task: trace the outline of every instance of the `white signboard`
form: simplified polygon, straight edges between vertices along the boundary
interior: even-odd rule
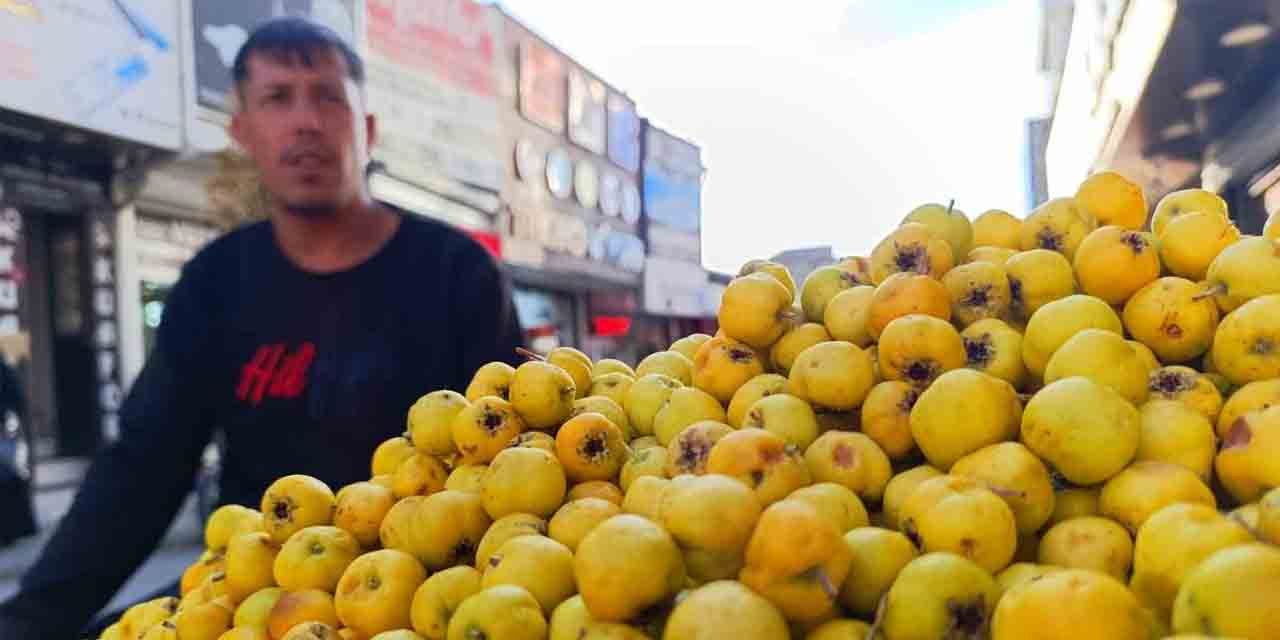
[[[0,106],[37,116],[78,126],[130,141],[176,150],[181,146],[182,92],[178,43],[179,3],[174,0],[0,0]]]
[[[501,20],[497,11],[468,0],[411,1],[407,0],[366,0],[367,90],[370,109],[380,120],[381,139],[372,154],[386,164],[389,173],[414,183],[429,185],[444,177],[496,191],[501,187],[504,169],[499,152],[500,140],[497,63],[501,49]]]
[[[654,256],[646,258],[643,280],[643,305],[645,312],[656,315],[672,317],[707,317],[708,302],[706,298],[713,290],[709,286],[707,272],[699,264]]]

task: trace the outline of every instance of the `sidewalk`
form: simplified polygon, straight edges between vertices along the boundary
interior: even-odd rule
[[[20,577],[34,561],[52,534],[57,523],[72,505],[84,465],[70,460],[41,467],[37,473],[39,484],[33,497],[36,517],[39,530],[37,534],[21,540],[9,547],[0,550],[0,601],[16,592]],[[175,579],[203,550],[203,533],[200,528],[194,497],[188,497],[161,545],[128,582],[108,607],[113,608],[124,602],[130,602]]]

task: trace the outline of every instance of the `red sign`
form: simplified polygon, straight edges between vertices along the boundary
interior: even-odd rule
[[[525,118],[556,133],[561,133],[565,127],[567,82],[564,61],[558,53],[545,44],[528,38],[520,44],[519,97],[520,111]]]
[[[487,8],[469,0],[367,0],[367,38],[371,52],[406,67],[423,72],[482,96],[496,96],[495,59],[498,45],[492,19]]]

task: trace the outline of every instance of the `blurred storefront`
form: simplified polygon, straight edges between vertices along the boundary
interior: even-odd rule
[[[503,77],[501,100],[503,183],[501,198],[503,205],[497,226],[501,239],[503,259],[514,279],[521,321],[532,349],[543,352],[560,345],[577,346],[594,358],[631,356],[636,350],[630,324],[638,304],[645,247],[639,235],[639,119],[630,100],[511,17],[503,15],[505,44],[500,57]]]
[[[1079,0],[1076,7],[1068,56],[1059,89],[1047,154],[1050,191],[1054,194],[1069,193],[1090,170],[1112,168],[1143,184],[1151,202],[1174,190],[1200,185],[1224,195],[1242,232],[1258,233],[1267,213],[1280,207],[1280,86],[1280,40],[1275,34],[1280,24],[1280,0],[1221,2],[1206,0]]]
[[[118,285],[121,259],[118,215],[136,196],[147,168],[179,151],[183,142],[179,5],[169,0],[135,0],[115,3],[70,0],[56,3],[0,2],[0,192],[0,347],[17,368],[27,396],[27,421],[37,459],[87,456],[118,431],[117,411],[122,395]],[[98,43],[94,46],[71,46],[67,43]]]
[[[713,333],[716,327],[714,320],[723,286],[711,282],[701,260],[701,197],[704,168],[699,147],[645,120],[642,160],[642,177],[643,225],[646,247],[643,299],[644,314],[639,331],[645,335],[647,352],[664,349],[674,340],[694,332]]]

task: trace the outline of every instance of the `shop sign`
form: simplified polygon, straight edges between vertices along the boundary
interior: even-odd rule
[[[546,45],[533,39],[525,39],[520,44],[518,73],[519,77],[518,93],[520,113],[528,120],[554,133],[563,133],[565,124],[566,98],[566,82],[564,60],[557,52]]]
[[[97,365],[99,426],[104,439],[109,442],[115,440],[119,434],[119,418],[118,413],[124,394],[119,375],[115,261],[114,228],[112,213],[95,213],[89,219],[91,247],[93,297],[92,301],[94,313],[93,340]]]
[[[645,261],[642,291],[644,312],[654,315],[677,317],[704,317],[706,313],[705,295],[708,289],[708,277],[706,272],[699,264],[650,255]]]
[[[527,264],[542,262],[536,257],[544,253],[564,255],[612,267],[632,273],[641,273],[644,262],[644,243],[636,234],[614,228],[607,224],[591,227],[578,215],[535,206],[513,206],[511,208],[511,243],[504,242],[504,257],[511,261]]]
[[[0,3],[0,107],[80,127],[130,141],[168,149],[179,149],[182,141],[182,98],[178,36],[180,4],[171,0],[67,0],[51,1],[9,0]]]
[[[676,230],[695,233],[700,230],[702,164],[698,147],[664,132],[650,125],[647,129],[643,184],[644,212],[651,223],[657,223]]]
[[[3,206],[0,210],[0,336],[14,335],[21,331],[20,320],[20,302],[22,285],[25,279],[25,269],[21,259],[21,248],[23,244],[23,217],[17,208]]]
[[[623,95],[610,92],[607,103],[608,119],[607,132],[607,150],[609,159],[629,173],[638,172],[640,157],[640,120],[636,112],[635,105],[630,99]]]
[[[302,16],[328,26],[355,47],[354,0],[256,0],[252,2],[230,2],[226,0],[192,0],[192,62],[196,105],[213,111],[228,113],[232,110],[233,94],[232,66],[237,53],[252,31],[261,23],[274,18],[288,16]],[[156,0],[177,6],[173,0]]]
[[[647,237],[650,255],[686,261],[696,264],[701,263],[701,243],[699,234],[678,231],[657,225],[650,224],[647,230]]]
[[[586,257],[590,242],[587,224],[578,216],[539,207],[511,206],[512,236],[517,239],[533,242],[547,251],[567,254],[578,258]]]
[[[501,46],[501,16],[493,9],[469,0],[366,0],[367,86],[370,109],[380,119],[382,135],[372,154],[385,164],[389,174],[426,186],[442,176],[497,192],[503,180],[499,115],[497,61]]]
[[[589,76],[580,69],[574,68],[568,72],[568,135],[571,140],[589,151],[602,155],[606,152],[606,90],[603,83]]]

